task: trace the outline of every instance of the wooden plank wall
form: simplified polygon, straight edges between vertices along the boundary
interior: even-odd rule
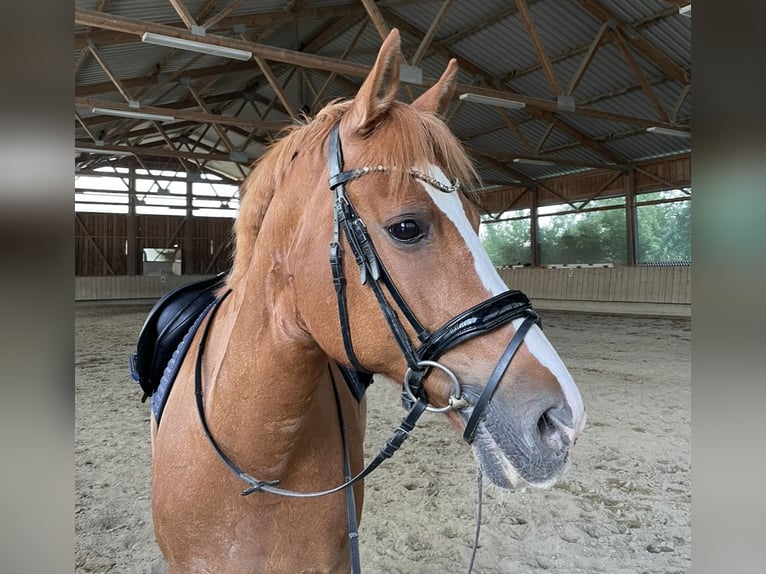
[[[118,214],[109,214],[75,213],[75,275],[80,276],[88,275],[93,276],[123,275],[127,274],[126,242],[128,237],[127,232],[127,216]]]
[[[691,266],[673,266],[666,267],[565,268],[548,269],[544,268],[500,269],[499,273],[509,287],[523,291],[533,300],[540,299],[566,301],[582,301],[673,304],[691,305]]]
[[[140,300],[156,300],[169,291],[184,284],[207,278],[209,276],[191,275],[174,276],[170,275],[129,276],[75,277],[75,301],[102,301],[115,300],[119,301]]]
[[[232,249],[231,230],[234,220],[227,218],[192,218],[150,215],[136,215],[136,244],[133,250],[128,249],[128,215],[121,214],[86,213],[75,213],[75,276],[120,276],[128,274],[128,251],[136,258],[136,268],[140,274],[142,249],[146,247],[167,248],[176,245],[184,249],[184,274],[214,274],[228,268]]]

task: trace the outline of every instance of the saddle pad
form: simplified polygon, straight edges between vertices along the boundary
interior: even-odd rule
[[[214,305],[216,301],[213,301],[203,310],[183,337],[177,348],[172,354],[170,359],[164,370],[158,386],[152,396],[152,410],[155,420],[158,425],[174,381],[185,356],[188,350],[189,345],[206,315]]]
[[[178,347],[183,337],[205,308],[216,299],[216,293],[225,281],[226,273],[222,273],[214,277],[203,280],[185,284],[170,291],[157,301],[147,317],[139,335],[135,353],[130,357],[131,377],[139,383],[146,397],[152,396],[173,353]]]

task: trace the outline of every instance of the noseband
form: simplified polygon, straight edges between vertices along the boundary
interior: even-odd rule
[[[341,329],[346,354],[352,367],[360,372],[367,372],[354,352],[348,315],[345,290],[346,281],[343,269],[343,251],[340,241],[341,229],[360,270],[361,284],[369,284],[396,342],[400,348],[408,366],[403,383],[402,404],[409,411],[419,399],[428,404],[422,384],[423,380],[432,368],[443,371],[452,382],[452,391],[446,407],[438,408],[428,405],[427,410],[438,412],[463,409],[470,406],[468,400],[463,397],[458,379],[451,370],[437,361],[441,356],[460,343],[492,331],[516,319],[524,319],[506,348],[479,398],[473,407],[463,435],[464,440],[471,443],[475,436],[478,426],[501,379],[531,326],[540,323],[539,316],[532,310],[530,301],[521,291],[511,290],[499,294],[461,313],[431,333],[419,321],[400,293],[377,253],[365,225],[352,204],[345,189],[345,184],[368,174],[387,171],[386,166],[364,167],[345,171],[338,122],[332,129],[329,139],[329,186],[334,194],[334,213],[333,239],[330,245],[330,262],[337,299]],[[415,170],[411,170],[410,175],[445,193],[457,192],[459,184],[448,186]],[[401,313],[417,336],[419,344],[413,345],[400,318]],[[384,288],[398,309],[399,314],[384,293]]]

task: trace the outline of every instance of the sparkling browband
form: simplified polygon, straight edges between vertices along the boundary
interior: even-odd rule
[[[441,192],[450,193],[459,191],[461,187],[459,181],[456,180],[453,184],[447,185],[428,175],[413,168],[408,173],[415,179],[425,182]],[[389,171],[388,167],[381,165],[375,166],[365,166],[351,170],[351,175],[347,181],[353,180],[365,175],[376,172],[384,172]]]

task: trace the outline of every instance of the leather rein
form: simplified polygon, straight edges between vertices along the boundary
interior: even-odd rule
[[[202,332],[195,362],[195,399],[201,426],[213,450],[232,473],[246,483],[242,496],[258,492],[296,498],[314,498],[346,490],[352,571],[360,572],[355,506],[352,486],[367,476],[398,450],[425,411],[441,412],[470,408],[468,400],[463,397],[458,379],[452,371],[437,361],[447,351],[466,340],[482,335],[519,318],[523,321],[507,346],[476,403],[472,407],[463,436],[464,440],[470,444],[473,440],[485,411],[511,361],[533,324],[540,324],[539,316],[532,310],[530,301],[521,291],[509,290],[490,298],[458,315],[430,334],[406,303],[378,255],[366,228],[346,193],[345,184],[370,173],[387,171],[386,166],[364,167],[345,171],[338,124],[336,122],[329,136],[329,187],[333,194],[333,239],[330,245],[330,263],[337,299],[341,329],[346,354],[352,367],[360,373],[368,373],[354,352],[347,310],[341,231],[359,268],[361,284],[369,284],[408,366],[403,383],[402,403],[407,413],[376,456],[355,476],[351,476],[345,429],[335,379],[330,369],[339,417],[344,453],[344,483],[324,491],[302,492],[279,488],[279,480],[265,481],[257,479],[238,466],[222,449],[209,430],[204,410],[202,384],[202,359],[214,317],[231,290],[224,292],[215,302]],[[423,380],[433,368],[443,371],[452,382],[452,391],[446,407],[437,408],[430,405],[422,385]],[[412,169],[409,174],[445,193],[457,192],[459,184],[448,186]],[[397,311],[386,296],[384,288],[417,336],[418,346],[412,343]],[[479,524],[468,571],[470,574],[478,542]],[[481,508],[481,473],[479,473],[479,513]]]

